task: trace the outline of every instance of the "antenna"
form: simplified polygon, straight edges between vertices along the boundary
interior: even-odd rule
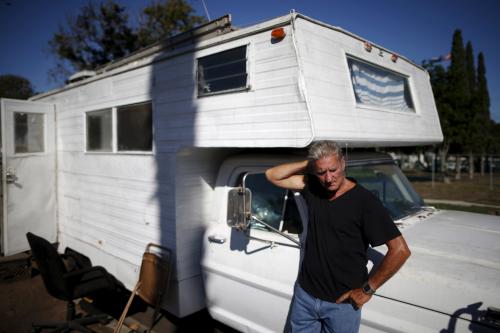
[[[206,5],[204,0],[201,0],[206,14],[208,21],[211,21],[211,19]]]

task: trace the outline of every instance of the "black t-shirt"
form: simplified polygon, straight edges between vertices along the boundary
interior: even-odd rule
[[[302,288],[314,297],[331,302],[333,302],[345,292],[349,290],[361,287],[368,277],[367,268],[367,249],[370,244],[373,248],[401,235],[382,203],[370,191],[357,184],[351,189],[334,200],[329,200],[327,192],[315,176],[308,176],[305,187],[302,193],[307,203],[309,219],[305,251],[298,281]]]

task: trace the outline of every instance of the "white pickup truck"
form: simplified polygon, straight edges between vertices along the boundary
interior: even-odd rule
[[[494,332],[500,330],[500,221],[498,217],[464,212],[439,210],[426,205],[403,174],[388,155],[377,153],[349,153],[347,174],[379,197],[408,242],[412,255],[402,269],[380,289],[362,311],[361,332]],[[301,247],[307,227],[307,217],[305,203],[300,194],[278,188],[266,181],[263,171],[270,166],[287,161],[297,160],[301,157],[260,154],[235,156],[225,161],[219,173],[214,210],[218,220],[207,228],[202,262],[208,308],[213,317],[244,332],[279,332],[284,331],[300,260]],[[386,250],[385,246],[369,249],[369,268],[379,263]]]

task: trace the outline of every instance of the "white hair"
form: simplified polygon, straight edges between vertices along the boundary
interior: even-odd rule
[[[315,142],[311,145],[309,149],[308,158],[312,160],[318,160],[322,158],[327,156],[336,155],[340,161],[343,157],[342,151],[340,147],[336,142],[328,140],[323,140]]]

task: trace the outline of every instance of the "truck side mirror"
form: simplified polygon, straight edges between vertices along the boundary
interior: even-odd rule
[[[228,196],[227,226],[241,230],[246,230],[249,225],[251,217],[251,192],[248,188],[238,187],[239,188],[234,188],[229,191]]]

